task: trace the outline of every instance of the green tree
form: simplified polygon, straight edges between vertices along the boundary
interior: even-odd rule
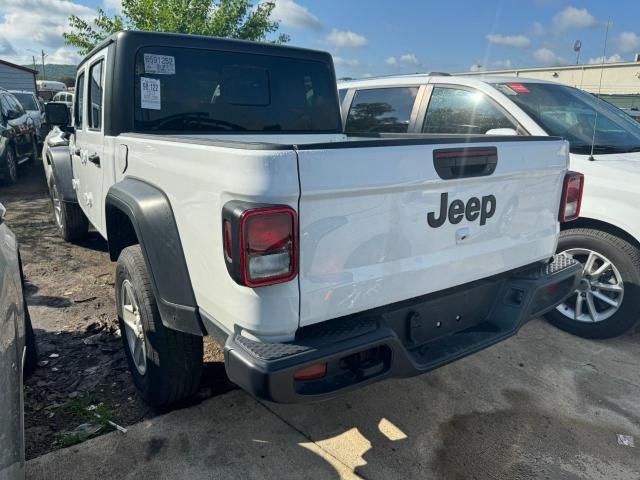
[[[99,8],[94,21],[87,21],[75,15],[69,17],[70,32],[62,33],[66,43],[79,48],[82,55],[86,54],[110,34],[126,29],[147,31],[183,33],[234,38],[257,41],[267,41],[269,36],[279,30],[279,23],[270,18],[275,6],[273,2],[262,2],[254,6],[252,0],[122,0],[122,15],[108,16],[105,11]],[[291,38],[285,34],[279,34],[275,39],[269,40],[278,43],[286,43]]]

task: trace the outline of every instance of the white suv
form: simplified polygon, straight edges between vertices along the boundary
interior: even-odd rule
[[[512,77],[460,77],[441,75],[410,75],[339,83],[344,128],[347,133],[474,134],[550,135],[564,137],[571,145],[571,169],[585,174],[584,197],[580,220],[564,225],[558,248],[571,254],[585,265],[582,283],[574,295],[549,315],[552,323],[575,334],[591,338],[611,337],[627,331],[640,317],[640,224],[636,202],[640,201],[640,124],[617,108],[583,91],[556,83]],[[592,157],[590,146],[595,138]]]

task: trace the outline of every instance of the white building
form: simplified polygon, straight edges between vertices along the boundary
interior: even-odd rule
[[[0,59],[0,87],[11,90],[22,90],[36,93],[36,82],[35,77],[38,72],[29,68],[14,64]]]

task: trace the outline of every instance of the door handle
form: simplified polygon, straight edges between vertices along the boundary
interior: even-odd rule
[[[88,161],[94,164],[99,166],[100,164],[100,158],[98,154],[96,152],[88,157]]]

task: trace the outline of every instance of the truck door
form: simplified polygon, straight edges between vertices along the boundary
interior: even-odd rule
[[[105,65],[106,50],[93,58],[84,71],[78,78],[77,107],[75,111],[81,127],[76,126],[75,144],[72,148],[73,171],[79,203],[91,223],[99,232],[104,233],[102,204],[103,168],[101,163],[104,155],[103,116]]]

